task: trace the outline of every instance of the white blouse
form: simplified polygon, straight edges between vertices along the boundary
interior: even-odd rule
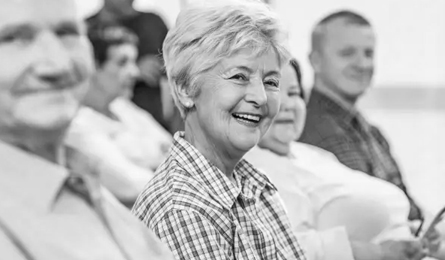
[[[130,202],[135,200],[145,185],[151,178],[155,169],[163,160],[172,142],[172,137],[150,114],[139,108],[128,100],[120,97],[112,103],[110,109],[118,120],[113,120],[87,107],[82,107],[74,120],[68,131],[65,142],[68,146],[78,149],[92,158],[98,163],[95,164],[100,175],[103,185],[122,201]]]
[[[288,211],[291,223],[297,232],[308,231],[328,231],[333,228],[344,227],[350,240],[377,243],[388,239],[411,238],[411,233],[408,224],[409,202],[404,193],[394,185],[351,169],[340,163],[333,154],[314,146],[300,143],[293,143],[291,147],[291,157],[278,155],[268,150],[255,147],[244,157],[252,164],[266,173],[278,190]],[[339,239],[332,235],[330,243],[338,243]]]

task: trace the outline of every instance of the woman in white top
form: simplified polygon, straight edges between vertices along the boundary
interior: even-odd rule
[[[102,183],[123,203],[131,206],[145,185],[152,176],[153,172],[162,161],[171,143],[172,138],[169,133],[156,122],[151,115],[130,102],[128,98],[133,93],[131,89],[139,72],[136,65],[137,51],[137,37],[123,27],[106,25],[102,27],[90,28],[89,36],[93,46],[96,60],[97,70],[94,76],[84,104],[70,127],[66,140],[66,144],[80,150],[94,160],[93,165],[101,177]]]
[[[423,253],[411,250],[416,247],[408,241],[415,243],[408,221],[409,203],[403,192],[394,185],[350,169],[339,163],[335,156],[324,150],[308,145],[294,142],[300,135],[304,126],[306,111],[301,83],[301,76],[297,62],[292,60],[291,65],[286,67],[282,70],[281,89],[281,109],[273,124],[257,148],[253,149],[246,157],[249,162],[266,172],[278,189],[285,205],[294,228],[297,232],[308,231],[329,231],[333,228],[344,227],[349,238],[355,259],[420,259]],[[318,241],[313,236],[309,239],[302,238],[307,246],[307,250],[317,259],[333,259],[326,255],[322,256],[313,248],[321,248],[317,244],[334,244],[339,242],[338,234],[326,236],[321,232]]]

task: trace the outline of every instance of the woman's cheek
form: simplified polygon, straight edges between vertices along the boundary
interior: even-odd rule
[[[269,117],[273,118],[278,114],[280,107],[280,96],[278,91],[276,92],[270,92],[270,94],[268,96],[268,107]]]

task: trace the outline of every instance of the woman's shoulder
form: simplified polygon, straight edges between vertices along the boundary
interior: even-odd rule
[[[159,166],[155,174],[155,176],[147,185],[140,197],[142,197],[138,204],[137,208],[142,204],[147,204],[149,208],[157,212],[156,214],[163,214],[170,211],[177,210],[198,210],[214,203],[212,197],[201,183],[195,179],[191,173],[186,169],[173,157],[169,157],[164,163]],[[147,203],[142,202],[147,200]]]

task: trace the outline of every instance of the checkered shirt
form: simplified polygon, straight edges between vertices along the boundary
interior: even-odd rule
[[[240,161],[234,170],[234,176],[238,185],[234,185],[218,168],[213,165],[195,148],[185,140],[183,132],[178,132],[174,137],[174,141],[168,158],[158,169],[155,176],[148,184],[133,208],[133,213],[158,235],[161,240],[167,243],[177,259],[217,259],[236,259],[240,260],[255,259],[306,259],[293,233],[280,199],[276,189],[265,176],[259,172],[250,164],[244,160]]]
[[[314,88],[309,102],[307,108],[307,115],[305,129],[299,141],[305,143],[320,147],[335,154],[338,160],[350,168],[364,172],[372,176],[385,180],[394,184],[404,191],[411,203],[410,219],[418,219],[422,216],[420,210],[408,193],[398,166],[391,153],[389,144],[378,128],[368,123],[364,117],[359,112],[353,108],[349,108],[328,95]]]

